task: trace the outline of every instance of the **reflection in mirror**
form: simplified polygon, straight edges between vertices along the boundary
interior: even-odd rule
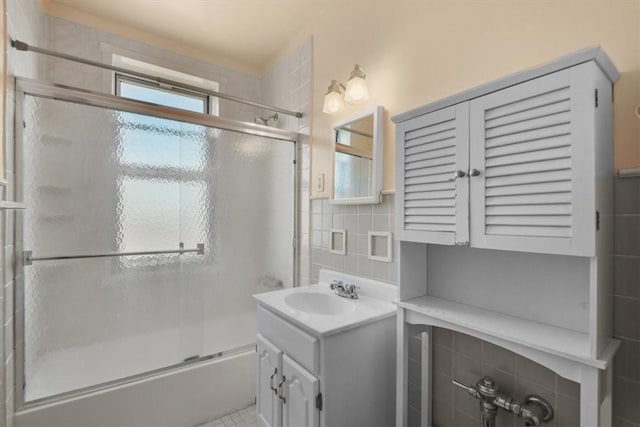
[[[375,109],[344,122],[335,125],[333,129],[334,133],[334,174],[333,203],[378,203],[381,183],[380,152],[381,147],[380,134],[380,117],[381,106]]]

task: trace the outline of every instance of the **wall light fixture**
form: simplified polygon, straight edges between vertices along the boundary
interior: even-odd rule
[[[359,64],[355,64],[348,81],[346,87],[336,80],[332,80],[324,100],[323,112],[329,114],[334,114],[340,111],[344,106],[343,100],[349,103],[354,104],[367,100],[369,95],[367,86],[365,80],[366,76]]]

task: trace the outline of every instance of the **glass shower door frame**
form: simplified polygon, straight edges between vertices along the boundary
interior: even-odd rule
[[[16,200],[24,200],[24,171],[23,142],[24,122],[23,112],[25,95],[46,98],[155,117],[199,125],[277,140],[294,142],[293,152],[294,163],[297,165],[299,133],[269,127],[249,122],[245,122],[153,104],[41,81],[17,77],[15,87],[15,126]],[[16,237],[15,303],[14,307],[15,325],[15,385],[16,409],[30,408],[84,394],[116,385],[126,383],[167,371],[192,363],[232,354],[254,348],[253,344],[226,352],[209,355],[193,360],[128,377],[48,397],[31,402],[25,402],[25,310],[23,248],[23,217],[17,214],[15,223]],[[292,274],[294,287],[298,286],[298,259],[296,243],[298,234],[298,205],[299,175],[294,164],[293,212],[293,227],[294,235],[292,247],[293,270]]]

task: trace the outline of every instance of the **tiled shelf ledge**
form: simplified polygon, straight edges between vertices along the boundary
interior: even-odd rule
[[[25,204],[21,202],[5,201],[0,201],[0,210],[19,210],[26,209],[26,205]]]
[[[591,357],[589,335],[575,331],[467,305],[431,296],[423,296],[398,302],[398,306],[407,310],[407,322],[418,323],[449,328],[500,345],[530,358],[537,359],[532,353],[541,353],[557,357],[600,369],[606,369],[620,343],[613,339],[598,358]]]

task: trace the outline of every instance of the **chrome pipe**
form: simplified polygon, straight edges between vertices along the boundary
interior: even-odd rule
[[[33,257],[31,251],[25,251],[24,256],[24,266],[30,265],[35,261],[67,260],[78,259],[104,258],[111,257],[141,256],[146,255],[169,254],[178,254],[195,253],[199,255],[204,255],[205,244],[198,244],[196,249],[185,249],[181,248],[176,250],[137,251],[131,252],[116,252],[97,254],[64,255]]]
[[[303,116],[302,113],[281,108],[248,100],[242,98],[212,90],[198,87],[132,70],[99,62],[30,45],[25,42],[18,40],[11,40],[11,46],[19,51],[28,51],[58,58],[84,64],[150,80],[156,83],[161,84],[179,87],[235,102],[260,108],[300,118]]]

